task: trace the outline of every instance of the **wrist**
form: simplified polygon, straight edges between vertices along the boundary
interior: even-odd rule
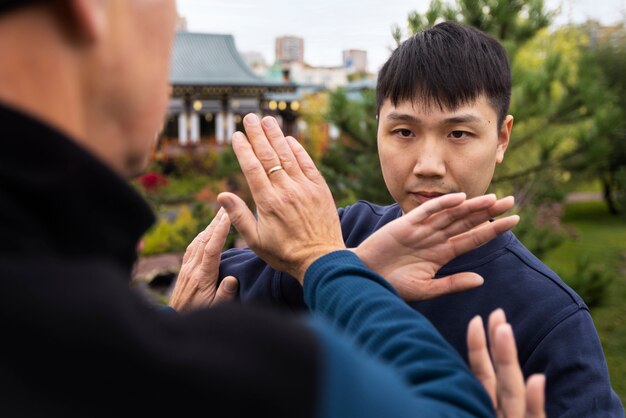
[[[317,260],[321,257],[333,252],[337,251],[346,250],[345,246],[341,245],[328,245],[330,246],[309,247],[307,253],[308,253],[296,267],[295,265],[294,271],[289,273],[302,285],[304,285],[305,274],[309,267]]]

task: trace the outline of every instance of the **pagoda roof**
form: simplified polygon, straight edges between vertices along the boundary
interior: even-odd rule
[[[256,75],[247,65],[236,48],[233,36],[226,34],[213,34],[185,32],[181,31],[176,34],[173,49],[170,76],[170,81],[173,86],[208,87],[228,87],[241,88],[250,87],[263,90],[267,92],[272,91],[280,92],[293,91],[296,86],[292,84],[264,79]]]

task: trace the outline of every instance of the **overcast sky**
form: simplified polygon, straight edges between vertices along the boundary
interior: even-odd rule
[[[282,35],[296,35],[304,38],[306,63],[318,66],[336,66],[341,64],[343,49],[362,49],[368,51],[369,71],[376,71],[388,57],[393,41],[390,33],[393,24],[399,24],[405,29],[408,12],[415,10],[422,12],[427,9],[430,0],[211,0],[177,0],[179,13],[187,19],[189,30],[195,32],[234,34],[237,47],[241,52],[255,51],[261,53],[269,64],[273,62],[275,38]],[[556,23],[566,23],[570,18],[576,23],[592,18],[607,24],[625,21],[626,0],[545,0],[549,8],[561,7],[562,13]]]

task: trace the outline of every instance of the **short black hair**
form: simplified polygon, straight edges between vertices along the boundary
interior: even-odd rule
[[[511,94],[511,72],[506,50],[496,39],[474,28],[454,22],[444,22],[419,32],[405,41],[395,50],[379,72],[376,93],[378,114],[385,100],[389,99],[395,107],[399,102],[422,100],[426,106],[437,105],[442,109],[452,110],[471,102],[484,94],[498,116],[498,126],[500,128],[508,112]]]

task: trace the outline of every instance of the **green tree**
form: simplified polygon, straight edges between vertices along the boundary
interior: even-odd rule
[[[433,0],[425,13],[414,12],[409,15],[407,23],[409,35],[445,20],[454,20],[473,26],[498,38],[508,50],[512,66],[513,86],[511,113],[516,116],[515,128],[505,162],[494,180],[495,187],[516,195],[521,206],[562,199],[573,176],[598,177],[604,186],[605,198],[614,214],[620,210],[626,183],[626,147],[624,123],[626,96],[626,63],[623,40],[604,47],[589,44],[590,27],[563,27],[552,30],[547,29],[557,12],[546,10],[543,0],[518,0],[505,2],[497,0],[460,0],[453,4]],[[392,34],[397,43],[401,41],[403,31],[397,26]]]
[[[328,143],[328,125],[327,116],[329,103],[329,96],[328,92],[316,92],[307,95],[302,102],[300,109],[300,115],[301,119],[304,123],[304,129],[299,132],[299,138],[302,142],[305,148],[314,161],[318,162],[323,154]]]
[[[622,26],[619,37],[614,38],[614,42],[598,45],[590,51],[589,59],[599,67],[599,76],[605,80],[606,86],[602,103],[603,108],[602,117],[589,135],[584,140],[583,144],[585,152],[573,169],[585,173],[590,173],[599,179],[603,187],[604,198],[611,213],[615,215],[626,213],[626,63],[626,28]]]
[[[342,206],[352,203],[359,198],[381,204],[388,204],[394,202],[388,192],[382,176],[377,149],[376,133],[377,129],[375,92],[368,90],[363,91],[357,99],[350,99],[344,89],[339,89],[331,94],[329,102],[328,120],[336,126],[341,131],[341,139],[332,142],[327,153],[323,157],[320,169],[327,180],[338,205]]]
[[[516,46],[521,44],[530,39],[540,30],[548,26],[556,15],[556,11],[546,11],[543,0],[511,0],[507,1],[495,0],[460,0],[452,4],[443,2],[439,0],[432,0],[427,11],[423,15],[415,11],[408,15],[408,25],[409,33],[413,34],[430,27],[444,20],[452,20],[475,27],[498,38],[509,49],[509,53],[513,52]],[[402,30],[397,25],[391,33],[398,44],[401,40]]]
[[[513,79],[511,112],[515,117],[514,130],[504,163],[497,170],[491,189],[501,194],[514,194],[519,208],[524,210],[523,224],[518,230],[521,239],[536,251],[544,252],[560,244],[565,236],[560,230],[558,206],[576,180],[593,176],[601,179],[613,210],[618,211],[620,199],[625,199],[626,180],[624,131],[626,90],[625,62],[623,51],[599,49],[590,42],[588,28],[567,26],[554,29],[548,28],[557,11],[546,9],[543,0],[510,1],[488,0],[459,0],[455,4],[432,0],[426,13],[413,12],[408,17],[406,34],[410,35],[445,20],[455,20],[491,34],[501,41],[509,53]],[[341,140],[334,144],[323,160],[323,170],[341,204],[360,198],[382,203],[391,201],[383,182],[377,155],[376,140],[375,100],[373,92],[367,92],[358,100],[351,100],[343,90],[331,95],[329,118],[342,132]],[[398,25],[393,30],[392,35],[399,44],[405,33]],[[540,219],[546,213],[551,213],[548,223]]]

